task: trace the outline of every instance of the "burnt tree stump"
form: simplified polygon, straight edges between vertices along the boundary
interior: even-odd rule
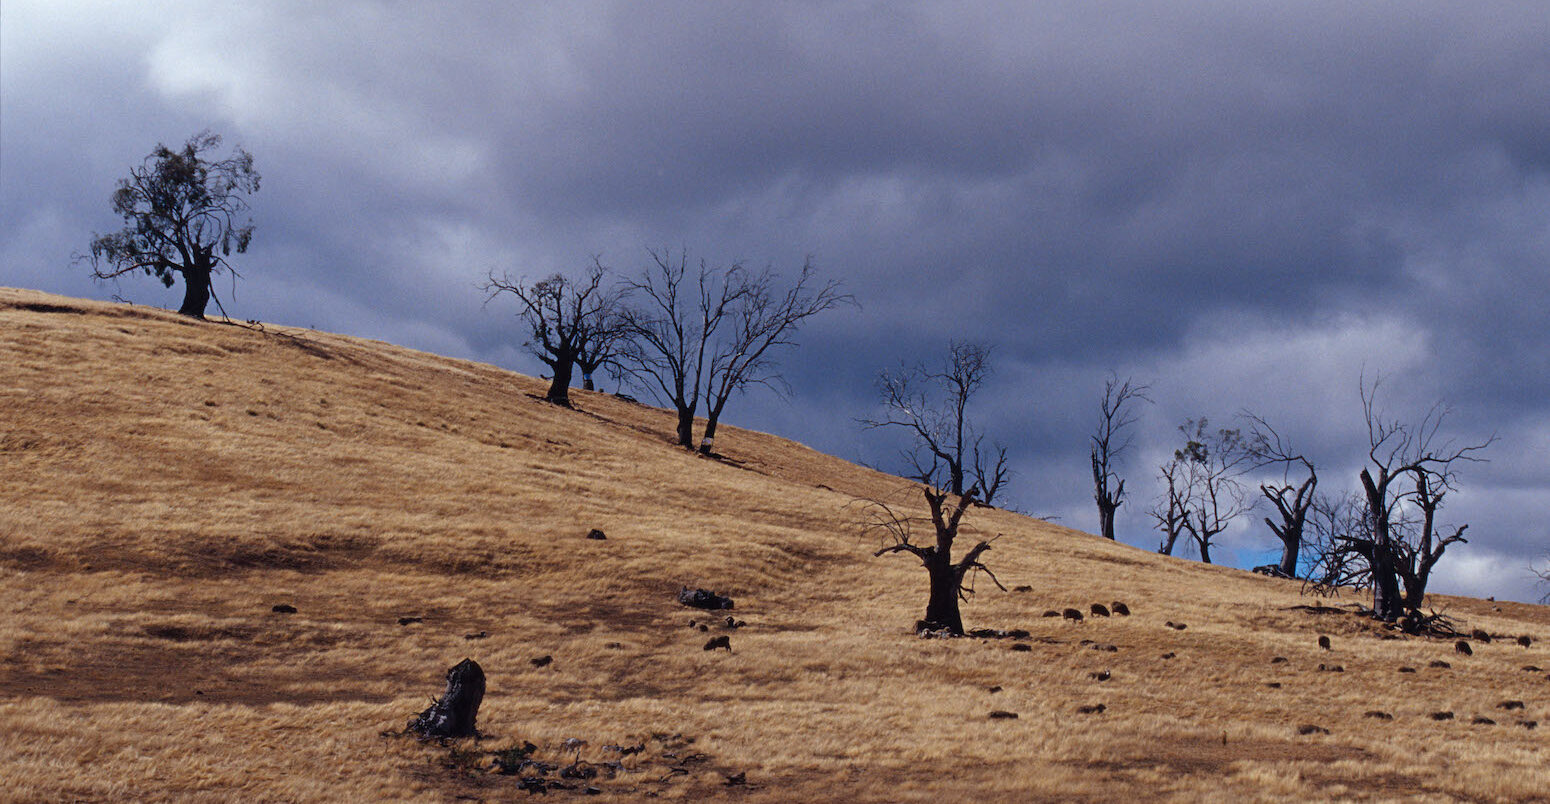
[[[446,687],[442,696],[434,700],[432,705],[410,722],[405,729],[429,738],[450,738],[479,736],[475,725],[478,710],[485,692],[486,683],[484,671],[475,661],[466,658],[446,672]]]

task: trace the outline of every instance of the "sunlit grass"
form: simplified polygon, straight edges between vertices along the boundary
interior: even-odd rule
[[[566,737],[587,739],[582,757],[602,762],[601,747],[681,734],[704,759],[679,775],[657,745],[629,773],[599,783],[603,799],[898,800],[1025,800],[1526,799],[1550,789],[1543,753],[1550,723],[1550,618],[1543,607],[1439,597],[1431,604],[1490,633],[1533,636],[1533,648],[1496,641],[1463,658],[1445,641],[1402,638],[1348,615],[1302,612],[1298,584],[1166,558],[1007,512],[977,508],[966,522],[969,537],[1004,534],[986,558],[1012,593],[985,584],[964,606],[968,627],[1026,628],[1029,640],[918,640],[908,630],[925,605],[925,573],[903,557],[873,558],[853,500],[899,496],[904,482],[766,435],[728,428],[716,442],[724,461],[690,455],[669,444],[670,415],[603,395],[577,392],[575,411],[543,404],[541,382],[485,366],[324,333],[192,323],[163,312],[0,289],[0,777],[11,800],[421,800],[526,798],[512,779],[452,762],[450,748],[385,737],[425,706],[448,666],[470,656],[489,674],[481,752],[532,741],[554,757]],[[674,601],[683,584],[733,595],[740,630]],[[1134,614],[1070,624],[1043,611],[1125,600]],[[701,650],[707,637],[729,633],[733,652]],[[726,777],[743,770],[750,787],[726,787]]]

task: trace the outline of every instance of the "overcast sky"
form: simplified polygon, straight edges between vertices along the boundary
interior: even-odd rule
[[[70,256],[119,224],[108,204],[114,185],[158,143],[177,145],[207,126],[254,154],[264,187],[252,200],[257,231],[236,288],[218,278],[217,290],[231,315],[350,333],[537,373],[507,303],[485,305],[475,286],[490,269],[533,277],[583,268],[593,256],[626,273],[643,268],[649,246],[794,272],[808,254],[862,304],[813,321],[785,361],[791,399],[754,394],[729,406],[725,421],[794,438],[837,455],[900,471],[891,448],[853,420],[875,412],[877,371],[942,355],[953,338],[992,344],[996,369],[975,412],[985,431],[1007,443],[1017,472],[1007,503],[1088,531],[1097,528],[1085,446],[1109,371],[1153,386],[1124,473],[1133,496],[1117,517],[1122,540],[1152,549],[1158,541],[1144,514],[1186,416],[1228,424],[1242,408],[1261,413],[1320,463],[1323,488],[1353,490],[1365,445],[1359,378],[1381,375],[1384,409],[1412,420],[1440,400],[1453,408],[1443,432],[1463,444],[1502,435],[1449,499],[1443,521],[1469,525],[1470,543],[1447,553],[1432,590],[1537,601],[1530,565],[1550,551],[1550,16],[1542,3],[1317,2],[755,3],[90,2],[7,0],[0,7],[0,284],[176,308],[182,294],[143,276],[95,284]],[[1259,511],[1228,535],[1216,558],[1242,567],[1270,560],[1277,546]]]

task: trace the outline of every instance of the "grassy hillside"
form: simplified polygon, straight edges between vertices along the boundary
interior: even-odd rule
[[[600,800],[725,798],[733,801],[1521,799],[1550,792],[1550,610],[1451,597],[1431,601],[1471,628],[1537,640],[1528,648],[1500,639],[1460,656],[1451,642],[1398,636],[1348,614],[1297,607],[1354,603],[1300,597],[1299,584],[1168,558],[1002,511],[972,511],[962,541],[1003,533],[986,559],[1012,593],[984,584],[963,609],[967,626],[1029,630],[1026,640],[917,640],[909,630],[925,605],[926,574],[906,556],[877,557],[858,529],[858,497],[913,502],[905,483],[771,436],[729,428],[717,440],[723,461],[673,448],[667,412],[579,391],[574,411],[544,404],[540,382],[487,366],[328,333],[190,321],[163,311],[0,289],[0,796],[15,800],[526,800],[517,777],[491,773],[492,753],[531,741],[542,761],[595,763]],[[479,740],[445,746],[392,736],[440,690],[442,672],[469,656],[489,674]],[[739,629],[675,602],[683,584],[732,595]],[[1069,623],[1044,611],[1124,600],[1134,614]],[[701,650],[708,637],[730,634],[732,652]]]

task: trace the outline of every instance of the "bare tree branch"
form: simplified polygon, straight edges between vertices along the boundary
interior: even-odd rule
[[[1424,511],[1429,504],[1434,514],[1444,494],[1454,488],[1457,462],[1480,462],[1479,453],[1497,440],[1495,435],[1480,443],[1458,446],[1438,435],[1450,410],[1441,403],[1435,404],[1414,424],[1390,418],[1376,406],[1381,376],[1369,385],[1363,375],[1359,388],[1369,438],[1368,463],[1359,473],[1372,534],[1369,559],[1374,599],[1374,615],[1389,622],[1398,619],[1407,608],[1413,612],[1420,606],[1429,567],[1426,556],[1436,550],[1433,565],[1447,545],[1434,539],[1431,513],[1425,516],[1418,537],[1420,545],[1405,544],[1405,534],[1416,527],[1404,518],[1404,505],[1417,504]],[[1407,579],[1408,590],[1402,599],[1399,590],[1400,578]],[[1397,482],[1405,477],[1412,479],[1414,492]],[[1463,528],[1456,532],[1454,541],[1462,540]]]
[[[1136,403],[1153,401],[1147,395],[1150,386],[1135,383],[1128,377],[1122,382],[1112,373],[1105,383],[1104,395],[1100,403],[1100,416],[1091,440],[1090,458],[1095,491],[1094,496],[1100,515],[1100,534],[1111,540],[1115,540],[1114,521],[1115,513],[1125,500],[1125,484],[1115,470],[1116,463],[1132,445],[1131,429],[1137,420]]]
[[[861,420],[866,428],[900,428],[910,434],[913,448],[904,454],[927,506],[934,544],[928,546],[912,543],[911,525],[919,520],[874,502],[871,522],[863,529],[883,532],[892,540],[874,555],[907,551],[919,557],[928,574],[930,589],[925,617],[917,623],[917,630],[942,631],[959,635],[964,632],[958,603],[974,590],[963,583],[967,574],[983,570],[998,588],[1005,588],[980,560],[993,540],[980,542],[955,563],[951,551],[969,508],[992,500],[1008,476],[1005,448],[984,446],[967,415],[968,404],[989,373],[988,348],[976,344],[954,343],[940,369],[917,368],[881,375],[879,383],[885,414],[879,418]]]
[[[594,257],[593,265],[580,282],[557,273],[535,283],[490,272],[482,288],[487,294],[486,303],[503,294],[513,295],[520,303],[518,315],[529,331],[529,338],[524,345],[551,369],[551,383],[545,398],[551,403],[570,407],[569,388],[573,375],[573,367],[585,359],[596,359],[614,349],[628,333],[622,315],[623,291],[605,288],[602,284],[608,270]]]
[[[1264,498],[1274,506],[1280,517],[1279,522],[1265,516],[1264,521],[1283,545],[1282,557],[1275,569],[1276,573],[1288,578],[1297,577],[1297,565],[1309,512],[1314,503],[1318,480],[1315,466],[1309,459],[1293,450],[1288,442],[1261,416],[1246,412],[1240,415],[1250,422],[1250,430],[1245,447],[1250,462],[1255,469],[1278,465],[1282,470],[1282,481],[1278,483],[1260,483],[1259,488]],[[1298,483],[1291,480],[1292,466],[1299,463],[1307,473]]]

